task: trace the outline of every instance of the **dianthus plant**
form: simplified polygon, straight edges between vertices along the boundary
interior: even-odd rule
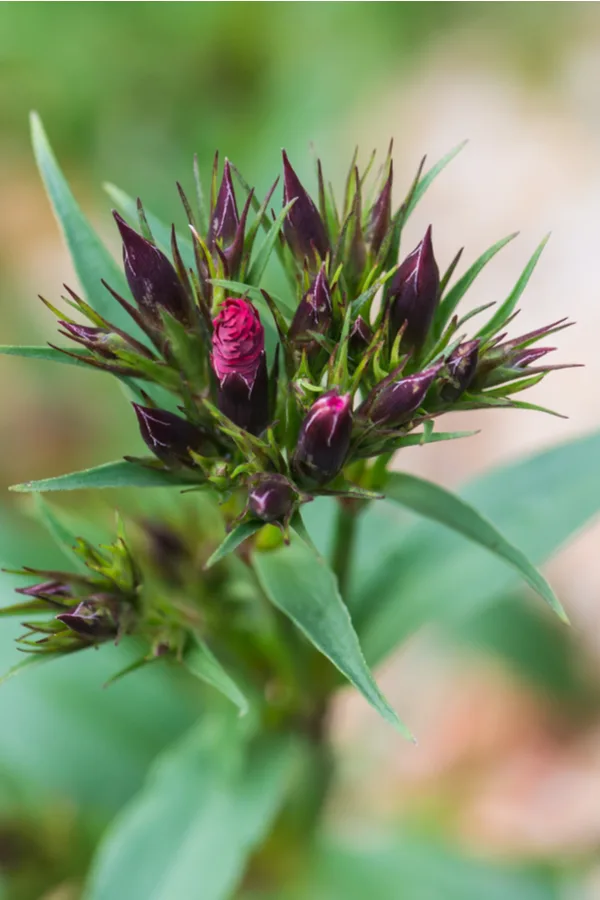
[[[463,499],[430,482],[402,473],[402,448],[469,437],[439,428],[445,413],[490,408],[536,409],[521,396],[559,366],[547,363],[548,338],[569,324],[564,319],[521,334],[514,327],[519,301],[545,243],[541,243],[508,296],[461,314],[458,305],[483,268],[514,235],[499,241],[455,278],[462,251],[440,272],[431,225],[416,246],[404,246],[405,225],[430,184],[460,147],[427,171],[422,163],[398,206],[391,148],[380,166],[373,155],[363,168],[353,158],[341,196],[337,197],[318,160],[311,195],[284,151],[281,171],[264,197],[257,196],[231,162],[215,157],[209,191],[204,193],[197,164],[193,193],[177,185],[188,225],[178,234],[116,188],[110,190],[120,210],[112,212],[122,245],[123,272],[103,248],[76,205],[52,155],[38,119],[32,127],[38,163],[73,256],[81,285],[43,303],[56,315],[58,335],[48,346],[9,351],[99,370],[118,380],[129,398],[147,452],[92,469],[17,486],[16,490],[37,492],[83,488],[168,488],[182,513],[174,518],[155,513],[120,523],[113,542],[99,546],[84,537],[70,538],[58,512],[43,506],[43,513],[74,559],[73,571],[22,569],[37,580],[20,588],[21,602],[1,611],[26,620],[19,645],[27,665],[115,641],[141,648],[130,669],[156,663],[181,665],[248,715],[227,725],[215,752],[235,739],[246,747],[240,765],[250,767],[248,779],[264,779],[261,813],[249,823],[244,853],[259,844],[289,799],[288,775],[303,746],[325,748],[330,700],[345,677],[392,725],[409,734],[379,690],[368,667],[395,646],[394,633],[372,640],[377,595],[359,605],[352,578],[356,572],[357,528],[373,506],[388,500],[445,525],[505,560],[564,618],[559,601],[525,555]],[[233,893],[247,857],[237,854],[220,889],[197,894],[205,899]],[[109,896],[97,885],[110,884],[114,857],[128,851],[121,845],[104,856],[93,897]],[[116,889],[111,896],[144,897],[135,880],[129,892]],[[281,270],[277,294],[268,285],[277,264]],[[328,538],[314,525],[327,518]]]

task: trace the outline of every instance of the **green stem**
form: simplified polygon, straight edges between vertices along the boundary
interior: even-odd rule
[[[357,501],[340,501],[338,505],[336,532],[333,554],[333,569],[337,577],[340,592],[343,598],[347,595],[351,571],[353,552],[358,515],[360,508]]]

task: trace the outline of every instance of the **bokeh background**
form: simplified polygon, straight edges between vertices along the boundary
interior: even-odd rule
[[[405,249],[413,248],[431,221],[441,270],[463,244],[466,265],[500,237],[520,228],[521,234],[485,271],[468,300],[472,306],[505,296],[540,238],[551,229],[552,238],[526,292],[518,332],[569,315],[578,325],[556,336],[557,361],[586,364],[543,381],[532,400],[569,415],[568,420],[521,411],[488,411],[467,422],[483,432],[466,442],[405,451],[400,464],[452,487],[489,467],[599,426],[600,9],[597,3],[42,3],[0,4],[0,342],[38,344],[52,337],[53,318],[36,298],[39,292],[56,302],[63,282],[76,282],[38,176],[29,144],[28,111],[38,109],[65,172],[83,208],[116,252],[117,242],[103,181],[114,182],[164,217],[182,223],[174,181],[190,186],[193,153],[207,172],[215,149],[232,158],[260,193],[272,182],[284,146],[300,174],[312,183],[311,143],[317,148],[334,184],[340,186],[356,143],[364,161],[373,147],[383,151],[393,136],[397,199],[401,199],[424,152],[432,162],[465,137],[471,141],[426,196],[408,225]],[[407,747],[350,695],[341,699],[333,730],[343,769],[330,820],[402,827],[397,856],[406,888],[381,897],[442,898],[600,898],[600,610],[599,528],[591,527],[546,567],[575,625],[569,633],[556,627],[531,597],[512,596],[451,634],[432,629],[415,636],[383,673],[384,688],[420,737],[419,749]],[[139,786],[152,755],[191,721],[185,693],[148,676],[103,693],[98,687],[110,665],[103,657],[14,680],[0,690],[0,900],[76,899],[80,876],[105,821]],[[9,484],[96,464],[140,446],[121,392],[95,373],[0,357],[0,559],[10,564],[50,561],[54,553],[32,519],[30,506],[5,492]],[[0,626],[0,664],[13,660],[9,628]],[[68,498],[72,509],[98,504],[96,498]]]

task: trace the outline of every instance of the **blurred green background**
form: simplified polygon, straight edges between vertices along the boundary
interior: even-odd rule
[[[527,293],[518,331],[570,314],[580,325],[558,336],[560,360],[588,365],[546,380],[533,399],[570,414],[569,422],[520,413],[485,413],[474,425],[484,430],[467,447],[407,451],[400,464],[452,486],[500,461],[598,427],[600,360],[596,347],[600,320],[597,210],[600,202],[600,11],[596,3],[1,3],[0,7],[0,343],[41,343],[54,333],[53,318],[37,299],[38,292],[57,302],[63,281],[76,282],[37,174],[29,144],[28,111],[37,108],[77,198],[110,245],[118,250],[103,181],[112,181],[159,213],[182,224],[174,182],[190,186],[193,153],[208,172],[215,149],[232,158],[261,194],[277,175],[283,146],[299,172],[312,184],[311,144],[316,147],[334,184],[339,187],[356,143],[366,155],[395,141],[396,200],[402,197],[424,152],[433,161],[466,136],[472,142],[427,196],[408,231],[415,245],[431,220],[441,269],[464,243],[467,264],[496,239],[520,227],[523,235],[473,291],[473,307],[510,286],[540,236],[551,228],[554,236]],[[350,697],[341,698],[333,735],[342,761],[340,785],[330,813],[333,824],[347,817],[404,830],[396,845],[373,849],[371,863],[381,882],[362,885],[341,849],[323,860],[323,898],[378,896],[382,898],[600,898],[600,753],[597,529],[591,529],[554,560],[548,571],[576,625],[570,634],[558,629],[533,602],[512,596],[454,632],[420,634],[384,672],[383,685],[420,737],[420,750],[405,747]],[[99,686],[114,664],[106,652],[16,679],[0,689],[0,900],[73,900],[97,837],[108,818],[139,787],[152,756],[190,723],[195,705],[187,683],[144,673],[105,692]],[[99,375],[0,357],[0,487],[0,558],[4,564],[49,563],[57,558],[24,505],[5,491],[8,484],[89,466],[140,448],[123,395]],[[0,627],[0,661],[4,669],[14,659],[9,626]],[[67,505],[93,504],[94,509],[126,501],[75,497]],[[7,575],[1,586],[3,603],[12,585]]]

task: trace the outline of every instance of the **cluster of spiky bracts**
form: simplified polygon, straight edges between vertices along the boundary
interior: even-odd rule
[[[367,182],[373,159],[362,175],[353,161],[340,210],[318,164],[318,204],[307,192],[283,153],[283,210],[277,215],[270,209],[277,181],[260,204],[243,180],[226,160],[221,177],[215,160],[208,217],[204,223],[180,188],[192,235],[193,265],[185,265],[173,228],[170,260],[156,242],[139,202],[139,231],[114,213],[123,243],[124,269],[134,302],[110,291],[131,316],[132,328],[127,332],[105,320],[71,291],[70,303],[90,320],[85,326],[59,314],[62,333],[81,346],[65,351],[118,376],[137,380],[144,393],[134,407],[142,436],[153,456],[135,463],[185,472],[191,486],[211,487],[227,498],[234,492],[246,497],[240,516],[278,523],[284,530],[298,505],[319,493],[367,497],[370,460],[390,454],[408,444],[444,438],[433,431],[436,418],[451,410],[523,405],[512,396],[540,381],[553,367],[539,362],[553,348],[533,346],[567,324],[564,320],[509,340],[505,330],[516,311],[505,304],[471,337],[464,329],[473,312],[460,319],[449,284],[460,253],[441,279],[430,226],[418,246],[407,255],[400,254],[400,237],[421,185],[421,170],[398,210],[392,210],[393,168],[390,154],[373,182],[370,202]],[[260,286],[267,262],[277,254],[290,283],[290,299],[272,296]],[[168,390],[173,400],[170,410],[152,400],[152,385]],[[274,349],[267,355],[265,330]],[[241,214],[238,193],[247,195]]]

